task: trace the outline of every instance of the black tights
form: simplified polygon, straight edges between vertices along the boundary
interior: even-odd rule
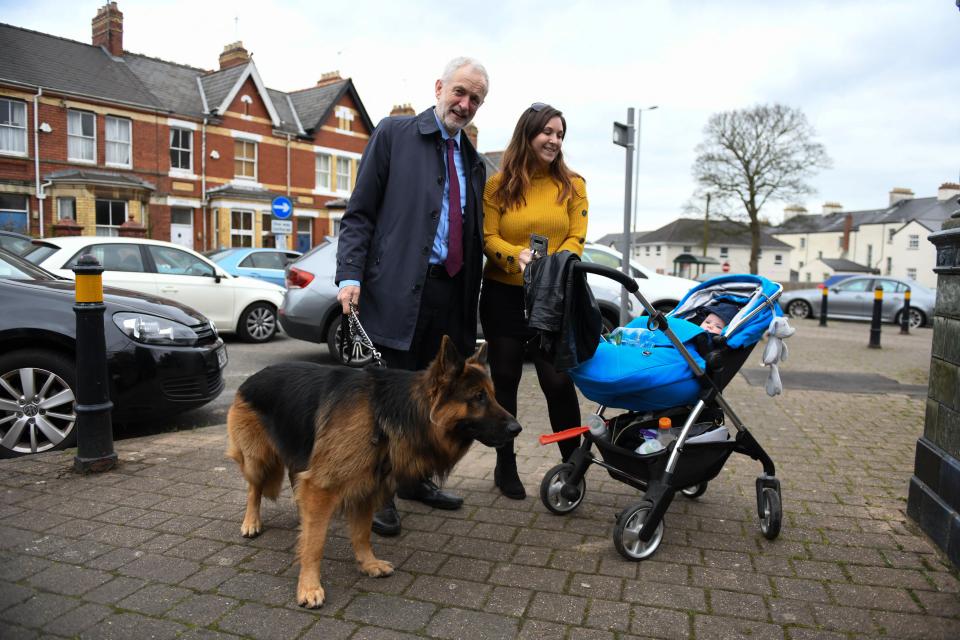
[[[556,432],[580,425],[580,411],[578,397],[571,378],[565,373],[558,372],[539,349],[531,349],[539,383],[546,399],[551,428]],[[515,417],[517,412],[517,395],[522,373],[524,355],[526,351],[526,340],[512,337],[492,337],[487,339],[489,363],[498,403]],[[566,460],[580,444],[580,437],[558,442],[562,458]]]

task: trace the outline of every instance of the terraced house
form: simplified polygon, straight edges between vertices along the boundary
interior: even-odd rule
[[[93,19],[90,45],[0,23],[0,227],[40,236],[69,233],[109,236],[143,226],[148,237],[173,241],[198,250],[232,246],[274,246],[270,222],[271,200],[278,195],[289,196],[294,205],[292,248],[305,250],[325,234],[333,234],[345,200],[353,188],[358,162],[374,127],[351,81],[335,72],[324,74],[314,87],[288,93],[266,87],[250,54],[239,41],[225,47],[216,70],[204,70],[125,51],[123,40],[123,15],[114,1],[100,8]]]

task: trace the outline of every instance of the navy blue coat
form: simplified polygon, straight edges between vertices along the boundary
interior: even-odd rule
[[[438,225],[446,172],[442,137],[431,108],[415,116],[388,117],[380,122],[371,137],[360,162],[356,184],[341,222],[337,258],[336,282],[353,279],[361,282],[360,317],[365,330],[377,345],[408,351],[414,333],[431,249]],[[464,133],[460,141],[467,186],[464,226],[464,335],[451,336],[462,353],[472,353],[476,337],[476,318],[482,268],[482,199],[486,176],[484,165]]]

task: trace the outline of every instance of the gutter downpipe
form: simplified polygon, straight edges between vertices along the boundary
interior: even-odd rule
[[[40,238],[44,238],[44,187],[41,183],[39,152],[39,118],[38,114],[39,100],[42,95],[43,89],[38,86],[36,95],[33,100],[33,125],[34,147],[36,196],[38,200],[39,216],[39,230]],[[30,222],[28,218],[27,225],[28,234],[29,232]]]
[[[207,223],[208,211],[206,191],[206,129],[208,118],[205,114],[202,123],[201,162],[201,188],[202,210],[202,217],[203,241],[205,250],[210,248],[210,240],[208,236]]]

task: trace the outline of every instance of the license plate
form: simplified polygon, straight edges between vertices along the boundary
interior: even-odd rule
[[[227,365],[228,359],[227,352],[225,347],[221,346],[216,352],[218,363],[219,368],[222,369]]]

